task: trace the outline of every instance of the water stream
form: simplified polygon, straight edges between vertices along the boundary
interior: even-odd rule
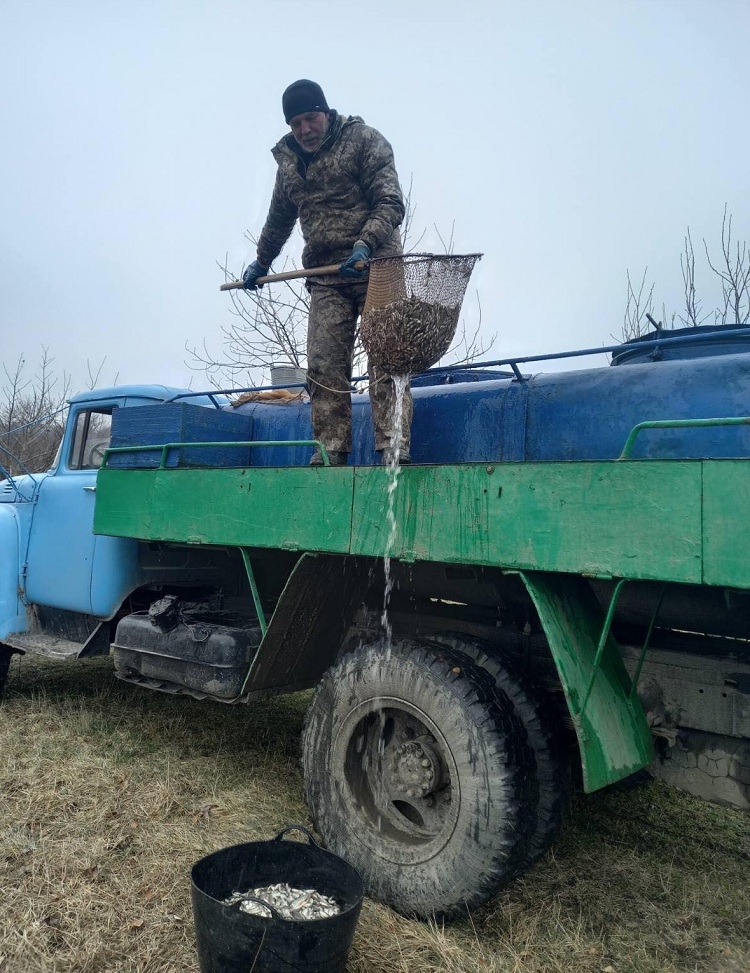
[[[395,496],[401,469],[398,462],[403,430],[403,410],[405,394],[409,384],[409,375],[392,375],[394,390],[393,414],[391,418],[391,452],[386,464],[388,479],[386,514],[388,529],[383,557],[384,577],[384,590],[381,623],[385,636],[385,659],[390,660],[392,645],[392,627],[389,615],[389,607],[393,585],[393,576],[391,570],[391,559],[397,536],[397,522],[395,506]],[[363,755],[363,765],[368,776],[372,775],[374,779],[382,779],[383,773],[382,762],[385,754],[386,738],[386,710],[381,708],[378,713],[379,721],[379,731],[376,743],[378,756],[366,751]],[[383,820],[378,813],[377,830],[382,832]],[[386,794],[385,790],[379,787],[379,793]]]
[[[401,468],[398,460],[402,439],[404,397],[409,384],[409,375],[392,375],[395,395],[392,421],[391,454],[387,462],[389,480],[388,484],[386,516],[389,529],[383,558],[385,580],[383,606],[381,622],[386,638],[386,650],[389,655],[392,643],[392,627],[388,612],[393,585],[393,578],[391,570],[391,558],[397,535],[397,521],[395,509],[395,495]]]

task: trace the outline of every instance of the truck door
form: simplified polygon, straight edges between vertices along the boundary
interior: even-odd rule
[[[92,531],[97,472],[110,439],[112,414],[116,405],[86,406],[71,414],[56,470],[41,485],[32,523],[26,570],[26,597],[29,602],[95,615],[97,606],[92,605],[92,577],[97,540]]]

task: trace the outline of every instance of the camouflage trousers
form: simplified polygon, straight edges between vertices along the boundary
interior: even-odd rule
[[[358,320],[364,306],[367,289],[367,282],[333,286],[310,282],[311,299],[307,340],[307,382],[311,400],[313,434],[329,451],[351,452],[351,396],[348,391],[352,375],[352,363]],[[380,450],[393,445],[408,452],[412,415],[412,398],[409,388],[404,393],[400,443],[394,443],[394,418],[396,395],[394,384],[389,375],[369,368],[370,396],[375,434],[375,449]]]

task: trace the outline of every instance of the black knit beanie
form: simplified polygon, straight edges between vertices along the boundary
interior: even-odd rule
[[[292,118],[303,113],[317,111],[328,112],[329,110],[322,88],[316,83],[310,80],[302,79],[291,84],[284,92],[282,98],[282,105],[285,121],[289,124]]]

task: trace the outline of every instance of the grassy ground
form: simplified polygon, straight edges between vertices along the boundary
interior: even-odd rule
[[[0,717],[0,973],[186,973],[197,969],[189,891],[189,865],[209,851],[241,841],[267,839],[289,822],[309,822],[301,797],[298,742],[306,695],[270,699],[252,707],[232,708],[133,689],[114,680],[110,659],[70,664],[15,659]],[[578,797],[567,830],[551,854],[467,921],[445,927],[409,921],[366,899],[350,958],[349,973],[412,973],[416,971],[559,973],[748,973],[750,969],[750,816],[700,802],[653,782],[636,789]]]

